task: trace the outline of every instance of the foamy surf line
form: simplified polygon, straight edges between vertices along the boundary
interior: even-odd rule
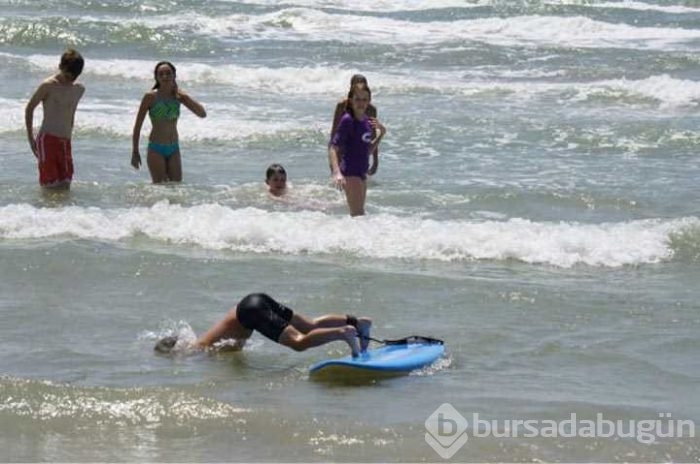
[[[359,43],[397,45],[437,45],[447,43],[483,43],[499,46],[553,46],[571,48],[610,48],[669,50],[692,48],[700,33],[696,29],[677,27],[641,27],[631,24],[603,21],[581,16],[564,17],[555,15],[550,16],[537,14],[507,17],[463,19],[448,21],[415,21],[347,12],[339,13],[301,7],[290,7],[263,14],[237,14],[211,16],[201,12],[184,10],[175,15],[170,13],[132,18],[76,18],[84,30],[108,22],[118,30],[126,28],[146,28],[157,34],[166,31],[173,34],[192,35],[225,43],[258,40],[308,42],[341,41],[350,44]],[[26,28],[35,18],[15,16],[7,29]],[[59,25],[55,31],[74,37],[79,35],[78,30],[65,32]],[[100,37],[81,37],[81,41],[102,41]]]
[[[370,78],[383,83],[379,86],[381,95],[387,85],[394,87],[388,93],[425,91],[457,96],[466,99],[482,94],[492,99],[495,92],[500,98],[507,93],[510,100],[550,99],[553,94],[562,100],[575,104],[596,97],[608,97],[611,106],[628,107],[630,98],[657,103],[660,109],[669,110],[696,105],[700,95],[700,82],[672,77],[666,74],[653,76],[643,79],[615,79],[590,82],[492,82],[481,78],[465,81],[463,77],[447,73],[440,78],[433,73],[414,73],[414,76],[387,74],[377,74]],[[271,108],[244,106],[239,102],[224,104],[206,100],[204,102],[210,112],[218,117],[200,120],[187,113],[183,116],[188,121],[180,130],[181,140],[238,140],[259,135],[303,133],[313,130],[314,117],[294,117]],[[121,137],[130,137],[133,130],[133,112],[139,100],[113,99],[97,99],[88,97],[80,105],[76,119],[77,133],[95,132]],[[0,103],[6,110],[0,116],[0,134],[9,133],[24,134],[23,123],[25,99],[0,97]],[[251,81],[249,89],[252,93],[263,92],[263,88],[254,83],[264,83],[281,73],[287,76],[291,88],[293,75],[306,74],[305,68],[287,68],[283,71],[266,68],[254,70],[259,76]],[[326,88],[323,98],[339,95],[346,84],[333,77],[314,87],[313,83],[297,86],[296,92],[312,94]],[[182,66],[210,69],[201,76],[236,75],[224,71],[228,68],[193,64]],[[328,68],[320,67],[317,74],[349,75],[351,73],[325,72]],[[34,119],[40,121],[41,107]],[[278,84],[277,90],[285,90],[283,84]],[[248,117],[252,113],[258,114],[257,118]]]
[[[567,268],[579,264],[608,267],[656,263],[673,259],[672,236],[690,231],[694,236],[700,225],[700,219],[693,217],[670,220],[652,219],[615,223],[592,224],[535,222],[518,218],[502,221],[445,221],[381,214],[354,219],[317,212],[270,212],[255,208],[234,209],[216,204],[185,207],[162,201],[151,207],[104,209],[93,207],[38,208],[23,203],[0,207],[0,238],[4,241],[43,239],[69,240],[80,239],[110,242],[124,242],[141,237],[178,246],[194,246],[206,249],[262,254],[307,255],[342,255],[378,259],[432,260],[448,262],[480,260],[514,260],[535,264],[544,264]]]
[[[335,95],[347,86],[348,76],[360,72],[366,75],[372,85],[372,90],[380,94],[394,94],[404,92],[427,91],[459,95],[493,91],[499,89],[517,94],[535,95],[541,93],[576,91],[584,96],[607,89],[650,98],[669,103],[693,103],[700,95],[700,84],[695,80],[677,78],[666,73],[653,75],[640,79],[613,79],[558,82],[549,79],[565,74],[565,70],[555,69],[549,71],[535,70],[514,71],[500,68],[476,68],[469,70],[447,71],[422,71],[387,68],[382,71],[367,72],[359,69],[320,65],[297,67],[246,66],[234,64],[212,64],[192,62],[178,62],[178,78],[188,86],[224,85],[239,88],[243,93],[260,92],[284,95]],[[145,89],[152,83],[152,61],[125,59],[102,60],[94,58],[84,74],[101,78],[120,79],[131,82],[138,78],[142,81]],[[47,55],[35,55],[23,56],[0,53],[0,57],[24,61],[41,73],[49,73],[56,68],[56,57]],[[106,103],[133,106],[133,100],[121,98],[111,100],[103,99],[99,101]],[[2,104],[24,108],[25,100],[2,98]],[[300,81],[298,75],[305,75],[308,79]],[[221,111],[225,111],[229,105],[222,105]],[[110,112],[119,108],[106,107]],[[528,82],[519,82],[520,77]]]

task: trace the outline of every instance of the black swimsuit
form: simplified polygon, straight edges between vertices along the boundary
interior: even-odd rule
[[[241,300],[238,305],[236,315],[239,322],[242,326],[250,330],[256,330],[273,341],[278,342],[281,334],[290,323],[293,316],[293,310],[279,303],[265,293],[257,293],[248,295]]]

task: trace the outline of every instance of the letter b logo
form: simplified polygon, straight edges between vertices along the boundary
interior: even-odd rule
[[[442,458],[447,459],[451,457],[467,442],[468,438],[466,431],[469,422],[449,403],[444,403],[435,411],[431,414],[425,422],[425,426],[428,433],[425,434],[426,441]]]
[[[438,435],[447,437],[455,434],[457,429],[457,422],[453,419],[445,418],[444,413],[440,412],[437,417],[438,425]]]

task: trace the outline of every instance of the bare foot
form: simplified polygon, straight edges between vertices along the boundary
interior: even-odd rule
[[[353,357],[358,357],[360,353],[360,347],[358,343],[357,336],[357,332],[355,327],[351,326],[344,326],[342,334],[344,339],[348,344],[351,350]]]
[[[357,332],[359,336],[360,340],[360,351],[364,352],[367,350],[370,340],[369,338],[372,321],[369,317],[359,317],[357,320]]]

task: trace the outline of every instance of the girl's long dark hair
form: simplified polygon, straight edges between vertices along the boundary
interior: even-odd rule
[[[354,119],[354,114],[352,109],[352,105],[351,101],[356,91],[367,91],[369,96],[369,97],[371,103],[371,90],[366,82],[359,82],[350,87],[349,93],[346,101],[345,112],[350,114]]]
[[[151,88],[154,89],[158,89],[160,84],[159,83],[157,78],[157,74],[158,68],[162,65],[166,65],[170,67],[173,73],[173,79],[175,79],[176,75],[176,69],[174,65],[170,62],[168,61],[161,61],[156,64],[156,65],[154,69],[154,75],[155,85]]]
[[[368,82],[365,76],[361,74],[354,74],[351,78],[350,82],[350,86],[351,88],[355,85],[359,83],[363,84],[368,85]]]
[[[353,89],[357,86],[365,87],[370,94],[370,100],[371,98],[371,91],[369,88],[367,80],[365,76],[361,74],[355,74],[351,76],[350,85],[345,107],[345,112],[351,111],[351,106],[350,101],[353,95]]]

